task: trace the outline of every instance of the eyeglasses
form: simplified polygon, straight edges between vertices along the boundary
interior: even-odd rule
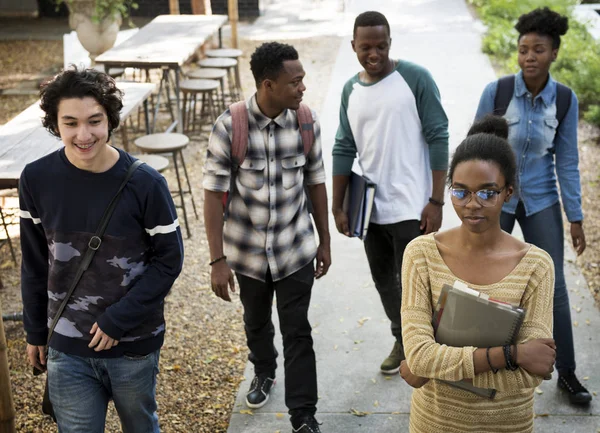
[[[462,188],[450,188],[451,200],[456,206],[466,206],[471,200],[473,193],[477,202],[484,207],[492,207],[496,205],[500,194],[506,187],[506,185],[499,190],[489,189],[483,189],[475,192]]]

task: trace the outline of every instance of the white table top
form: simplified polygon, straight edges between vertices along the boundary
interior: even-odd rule
[[[160,15],[154,19],[126,41],[110,49],[96,58],[96,63],[112,66],[131,67],[159,67],[163,66],[176,67],[183,65],[207,39],[218,31],[228,20],[227,15]]]
[[[0,187],[15,187],[25,165],[42,157],[63,146],[62,142],[47,131],[42,125],[41,120],[43,113],[39,106],[39,100],[0,128]],[[117,82],[117,87],[124,92],[123,101],[123,108],[120,114],[122,122],[140,106],[149,96],[156,87],[155,83],[143,83]]]

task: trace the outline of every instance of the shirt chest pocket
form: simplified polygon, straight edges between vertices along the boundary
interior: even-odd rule
[[[262,188],[264,184],[266,161],[265,159],[254,159],[246,158],[240,166],[238,172],[238,180],[242,186],[249,189],[258,190]]]
[[[507,122],[509,129],[509,133],[508,140],[511,145],[516,152],[516,147],[513,143],[517,143],[519,132],[519,128],[520,116],[514,116],[512,117],[506,117],[505,119]]]
[[[282,184],[285,189],[290,189],[302,182],[302,172],[306,163],[306,158],[304,154],[300,154],[289,157],[283,158],[281,163],[282,165]]]
[[[556,134],[559,122],[556,118],[545,118],[543,122],[543,127],[544,147],[549,149],[553,149],[553,144]]]

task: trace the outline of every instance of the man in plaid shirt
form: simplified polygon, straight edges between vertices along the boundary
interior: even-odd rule
[[[232,133],[232,119],[229,109],[218,118],[210,137],[204,171],[203,187],[205,192],[204,216],[211,257],[211,284],[216,296],[231,302],[229,290],[235,291],[232,269],[239,282],[250,361],[255,365],[255,377],[246,398],[247,405],[252,408],[262,407],[268,400],[270,391],[275,382],[276,359],[278,355],[273,343],[274,329],[271,319],[272,296],[277,293],[277,306],[283,340],[285,363],[285,401],[289,410],[294,433],[316,433],[321,431],[314,417],[318,396],[315,358],[310,324],[307,317],[313,281],[326,274],[331,263],[325,176],[320,137],[320,126],[313,111],[315,141],[309,153],[305,155],[296,113],[306,88],[302,82],[305,74],[296,50],[289,45],[272,42],[261,45],[252,55],[250,64],[258,91],[246,101],[249,121],[248,153],[235,175],[235,186],[232,191],[227,221],[223,230],[223,196],[230,186],[232,167],[231,153]],[[313,216],[319,237],[319,246],[315,243],[313,226],[307,207],[306,185],[314,210]]]

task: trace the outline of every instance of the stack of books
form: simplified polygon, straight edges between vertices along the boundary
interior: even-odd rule
[[[363,241],[367,234],[374,203],[376,186],[365,177],[358,174],[352,170],[349,183],[344,200],[343,208],[348,217],[350,237],[358,237]]]
[[[462,347],[471,346],[479,348],[496,347],[515,343],[525,316],[525,309],[507,303],[495,300],[484,294],[469,287],[460,281],[455,281],[454,286],[444,285],[433,316],[433,325],[435,333],[435,339],[437,343],[453,347]],[[497,390],[479,388],[466,381],[450,382],[444,382],[487,398],[493,399]]]

